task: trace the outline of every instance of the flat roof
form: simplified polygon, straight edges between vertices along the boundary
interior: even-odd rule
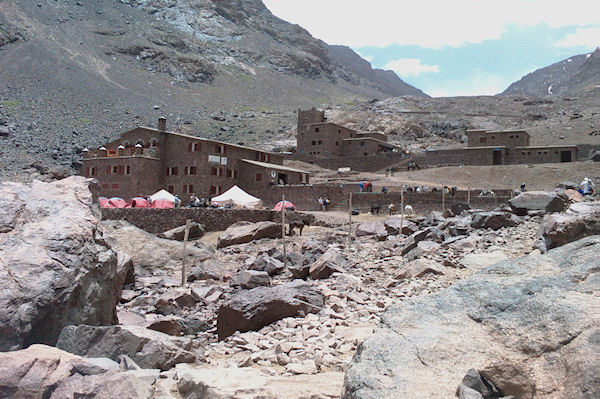
[[[515,149],[523,150],[524,149],[552,149],[567,148],[576,149],[578,145],[550,145],[548,146],[529,146],[519,147],[515,147]]]
[[[251,160],[245,159],[241,159],[240,161],[266,168],[289,171],[294,172],[310,174],[308,173],[310,172],[302,170],[294,168],[286,167],[282,165],[280,165]]]
[[[377,142],[381,144],[381,145],[385,145],[391,147],[397,148],[401,148],[401,147],[394,144],[391,144],[387,142],[371,137],[359,137],[355,138],[352,138],[342,139],[342,141],[364,141],[369,140]]]
[[[509,147],[505,146],[481,146],[479,147],[467,147],[463,149],[468,150],[479,150],[486,149],[490,150],[501,149],[506,149]]]
[[[239,148],[266,153],[274,155],[278,155],[278,153],[263,150],[251,147],[239,145],[221,141],[204,138],[203,137],[193,136],[181,133],[169,131],[161,131],[156,128],[154,128],[143,126],[139,126],[129,130],[121,134],[121,136],[134,130],[139,129],[143,129],[152,131],[160,133],[165,133],[178,136],[183,137],[199,140],[206,142],[210,142],[229,146]],[[112,141],[117,141],[116,139]]]

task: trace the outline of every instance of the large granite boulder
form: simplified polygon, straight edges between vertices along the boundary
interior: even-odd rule
[[[68,326],[63,329],[56,346],[58,348],[77,355],[92,357],[106,357],[117,361],[120,355],[127,355],[143,368],[167,370],[179,363],[195,362],[195,356],[192,352],[192,342],[188,339],[175,337],[139,326],[96,326],[81,325],[77,326]]]
[[[240,272],[231,279],[230,286],[238,286],[244,289],[250,289],[255,288],[261,286],[271,286],[271,279],[268,273],[264,271],[254,270],[245,270]]]
[[[309,271],[310,277],[314,280],[325,279],[330,277],[335,272],[343,273],[346,261],[339,250],[333,249],[329,249],[314,262],[310,265]]]
[[[324,305],[324,296],[308,284],[298,279],[289,283],[271,287],[259,287],[249,290],[240,292],[232,296],[218,311],[217,325],[218,340],[222,340],[237,332],[255,331],[278,320],[288,317],[302,317],[309,313],[318,313]]]
[[[520,216],[525,216],[531,211],[543,211],[548,213],[564,211],[568,205],[568,199],[564,193],[556,192],[532,191],[528,191],[520,194],[508,201],[514,213]]]
[[[542,221],[539,234],[540,236],[536,243],[536,247],[545,252],[550,249],[558,247],[587,236],[600,234],[600,203],[594,203],[586,202],[580,203],[572,204],[565,214],[556,214],[546,215]]]
[[[408,235],[412,234],[418,230],[417,225],[413,222],[404,218],[397,216],[393,216],[388,218],[384,221],[384,225],[388,233],[389,234],[394,235],[401,234]]]
[[[360,344],[346,374],[342,397],[348,399],[381,398],[452,398],[468,370],[476,369],[499,390],[499,396],[513,396],[517,398],[535,398],[562,398],[579,399],[600,397],[600,357],[598,351],[600,340],[600,236],[594,236],[554,249],[543,255],[532,255],[497,263],[438,293],[420,297],[389,307],[382,316],[381,323],[372,336]]]
[[[112,324],[117,321],[115,307],[120,298],[122,284],[131,265],[127,256],[110,248],[107,237],[99,223],[99,214],[93,210],[93,199],[98,187],[91,180],[80,177],[73,177],[51,183],[35,181],[30,185],[15,183],[0,183],[0,192],[0,290],[0,351],[15,350],[37,342],[54,345],[63,327],[72,324]]]
[[[471,227],[476,228],[483,228],[488,229],[497,230],[504,227],[513,227],[519,224],[520,221],[518,217],[513,214],[502,212],[479,212],[472,215]]]
[[[107,220],[100,223],[112,239],[108,242],[114,247],[130,255],[137,275],[151,275],[157,272],[166,272],[181,269],[184,243],[172,240],[160,238],[141,229],[125,221],[119,220]],[[201,248],[188,244],[186,248],[186,261],[188,265],[211,258],[214,252],[206,247]]]
[[[219,235],[217,244],[217,248],[221,248],[233,245],[246,243],[265,238],[275,239],[276,238],[281,238],[282,231],[280,225],[276,223],[267,221],[254,223],[245,221],[241,221],[232,225]]]
[[[43,345],[33,345],[26,349],[12,352],[0,353],[0,398],[46,398],[50,399],[71,398],[90,398],[94,397],[135,399],[140,398],[152,398],[154,390],[153,385],[159,376],[159,370],[150,370],[120,371],[119,364],[108,359],[102,358],[85,358],[68,353],[56,348]]]

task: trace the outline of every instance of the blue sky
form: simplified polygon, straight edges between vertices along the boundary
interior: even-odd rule
[[[433,96],[482,95],[497,94],[527,73],[574,55],[590,52],[600,45],[600,0],[263,0],[268,8],[276,15],[290,22],[299,24],[327,43],[348,45],[372,63],[374,67],[393,70],[405,81]]]

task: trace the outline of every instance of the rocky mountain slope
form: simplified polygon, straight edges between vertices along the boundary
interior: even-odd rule
[[[558,96],[566,94],[573,95],[597,95],[600,91],[600,47],[592,53],[577,55],[543,68],[537,70],[525,76],[518,81],[510,85],[501,95],[525,95],[537,97],[549,97]]]
[[[169,128],[233,142],[260,143],[271,140],[279,129],[295,124],[294,110],[321,104],[351,104],[371,99],[406,94],[424,95],[396,78],[367,68],[365,74],[351,64],[341,65],[325,43],[314,38],[304,29],[273,16],[260,0],[244,1],[138,0],[60,1],[42,0],[33,4],[28,0],[9,0],[0,2],[0,118],[1,139],[0,155],[9,162],[2,175],[12,175],[34,160],[68,166],[78,162],[83,147],[96,147],[126,130],[138,125],[154,125],[159,114],[169,118]],[[348,62],[365,62],[356,56]]]

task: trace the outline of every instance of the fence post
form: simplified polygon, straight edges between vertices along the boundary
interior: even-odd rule
[[[402,233],[403,224],[404,216],[404,189],[402,189],[401,194],[401,218],[400,229],[400,233]]]
[[[348,234],[348,247],[350,250],[351,244],[352,222],[352,192],[349,193],[348,210],[349,217]]]
[[[467,202],[469,206],[470,204],[471,196],[470,187],[468,187],[468,193]]]
[[[283,256],[283,260],[284,268],[286,265],[286,253],[285,232],[285,195],[282,195],[282,211],[281,209],[282,215],[281,227],[282,229],[282,236]]]
[[[445,200],[446,196],[445,189],[442,189],[442,214],[445,210]]]
[[[189,236],[189,233],[191,221],[192,220],[188,219],[186,221],[186,226],[184,235],[184,239],[182,253],[183,251],[182,258],[182,263],[181,282],[181,286],[184,286],[185,284],[186,279],[185,266],[187,254],[187,244]]]

